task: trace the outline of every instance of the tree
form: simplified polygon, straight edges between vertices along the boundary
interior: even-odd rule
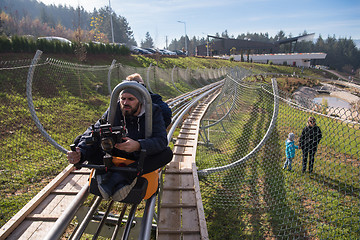
[[[154,43],[152,38],[151,37],[149,32],[146,32],[145,39],[144,41],[141,41],[141,47],[148,48],[152,48],[154,47]]]
[[[225,38],[229,38],[228,32],[226,29],[221,35],[221,37]]]
[[[45,23],[49,25],[49,26],[54,28],[55,26],[55,22],[52,16],[49,15],[44,8],[42,8],[41,13],[41,18],[40,18],[42,23]]]
[[[118,43],[123,43],[127,45],[128,46],[133,45],[137,45],[137,44],[133,36],[133,33],[125,17],[118,16],[113,12],[111,12],[109,7],[104,7],[106,8],[101,8],[98,12],[94,11],[94,16],[101,15],[102,17],[102,22],[98,27],[100,31],[106,35],[107,39],[112,39],[112,32],[110,22],[111,21],[110,16],[112,17],[114,36],[114,41]]]
[[[276,36],[274,38],[275,41],[279,41],[285,39],[286,39],[284,31],[280,30]]]
[[[90,25],[93,29],[90,31],[93,35],[93,41],[100,42],[105,43],[103,42],[108,42],[108,40],[106,36],[102,31],[103,17],[102,15],[98,14],[98,15],[91,18],[91,22]]]

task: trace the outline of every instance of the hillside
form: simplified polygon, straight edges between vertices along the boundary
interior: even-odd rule
[[[256,73],[277,72],[287,74],[300,73],[302,69],[289,66],[279,66],[267,64],[261,64],[231,61],[222,59],[208,57],[177,57],[158,55],[151,55],[147,56],[139,55],[134,55],[126,56],[106,54],[86,54],[86,61],[79,61],[75,55],[76,54],[51,54],[43,53],[41,58],[51,58],[76,63],[90,65],[110,65],[113,60],[121,64],[136,67],[147,67],[151,65],[163,68],[172,68],[175,66],[182,68],[189,68],[193,69],[200,68],[209,68],[232,67],[239,66],[237,67],[251,68]],[[0,53],[1,61],[10,61],[28,59],[32,59],[35,53]],[[325,72],[317,69],[306,69],[302,75],[311,76],[324,77]],[[330,74],[328,77],[332,77]]]
[[[310,113],[288,103],[289,95],[300,86],[315,86],[324,78],[336,78],[330,74],[318,69],[300,69],[294,67],[235,62],[221,59],[189,57],[160,57],[100,55],[87,55],[86,62],[79,62],[73,54],[44,54],[36,68],[32,85],[32,93],[34,108],[43,127],[55,141],[67,149],[74,139],[99,118],[109,105],[109,95],[106,90],[109,66],[114,58],[117,63],[111,75],[110,81],[112,88],[131,73],[137,72],[149,78],[149,86],[166,100],[224,78],[226,71],[232,73],[240,79],[227,77],[226,91],[216,109],[206,117],[204,124],[217,120],[223,119],[222,123],[207,131],[213,147],[199,146],[197,165],[199,169],[225,165],[240,158],[252,150],[265,134],[272,116],[274,98],[271,92],[271,78],[276,77],[280,89],[279,112],[276,129],[258,156],[239,166],[238,170],[225,171],[222,175],[213,175],[208,178],[202,178],[202,196],[211,239],[237,239],[240,235],[245,239],[271,239],[275,236],[290,236],[295,239],[306,235],[310,238],[334,238],[339,230],[357,240],[359,233],[356,220],[359,216],[357,192],[359,187],[356,171],[359,157],[357,148],[359,136],[358,125],[340,122],[338,118],[322,114],[317,117],[317,121],[323,132],[324,137],[318,150],[315,175],[301,175],[301,154],[297,153],[297,158],[294,162],[294,172],[282,171],[285,139],[289,131],[294,131],[298,136]],[[0,196],[3,200],[0,204],[0,227],[5,223],[68,164],[66,156],[48,142],[37,128],[30,114],[26,91],[26,83],[29,67],[34,54],[0,54],[0,81],[2,88],[0,95],[0,139],[2,143],[0,178]],[[263,75],[241,79],[250,72]],[[233,111],[228,117],[222,118],[228,109]]]

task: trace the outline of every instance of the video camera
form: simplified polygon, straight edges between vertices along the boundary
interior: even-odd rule
[[[96,126],[92,125],[92,131],[90,136],[85,137],[85,141],[87,145],[91,145],[95,143],[100,141],[101,145],[101,147],[104,151],[109,153],[114,147],[116,143],[120,143],[123,142],[123,138],[127,136],[127,130],[122,120],[120,126],[116,126],[112,127],[111,124],[107,123],[108,122],[103,123],[98,127],[94,127]]]

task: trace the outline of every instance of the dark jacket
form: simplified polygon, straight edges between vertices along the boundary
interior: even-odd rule
[[[166,128],[171,124],[172,112],[168,105],[168,104],[163,101],[162,102],[162,98],[160,95],[152,93],[150,93],[152,101],[152,103],[154,103],[160,106],[165,124],[165,128]]]
[[[145,149],[147,155],[153,155],[158,153],[164,150],[167,146],[167,134],[164,123],[161,110],[159,106],[153,103],[152,128],[152,137],[145,139],[145,114],[139,117],[126,117],[125,122],[128,133],[127,136],[134,140],[138,141],[140,143],[141,149]],[[101,150],[100,141],[99,141],[91,145],[86,145],[85,137],[91,135],[91,128],[89,127],[84,133],[80,139],[78,146],[80,148],[82,155],[81,161],[87,160],[91,163],[96,164],[102,164],[102,159],[105,153]],[[135,160],[139,157],[139,152],[129,153],[124,152],[114,148],[112,152],[113,156],[119,156]],[[120,107],[120,103],[118,102],[116,110],[114,122],[113,126],[119,126],[124,118],[121,112]],[[109,109],[104,113],[102,118],[106,119],[108,114]],[[95,122],[95,127],[100,127],[100,121]]]
[[[302,131],[299,142],[299,147],[304,150],[314,150],[316,151],[318,145],[322,137],[322,133],[320,129],[317,125],[316,125],[312,127],[310,126],[306,126]]]

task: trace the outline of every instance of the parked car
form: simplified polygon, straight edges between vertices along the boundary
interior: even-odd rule
[[[155,54],[159,52],[159,51],[153,48],[143,48],[153,54]]]
[[[63,43],[67,43],[67,44],[71,45],[71,41],[65,38],[61,37],[52,36],[48,36],[46,37],[38,37],[38,40],[45,39],[43,40],[52,41],[58,41]]]
[[[176,55],[181,56],[186,56],[186,53],[181,50],[175,50],[174,53],[175,51]]]
[[[176,55],[176,53],[175,52],[164,49],[159,49],[160,52],[164,55]]]
[[[139,47],[133,46],[130,48],[131,53],[136,54],[142,54],[140,55],[146,54],[150,54],[152,53],[147,50]]]

